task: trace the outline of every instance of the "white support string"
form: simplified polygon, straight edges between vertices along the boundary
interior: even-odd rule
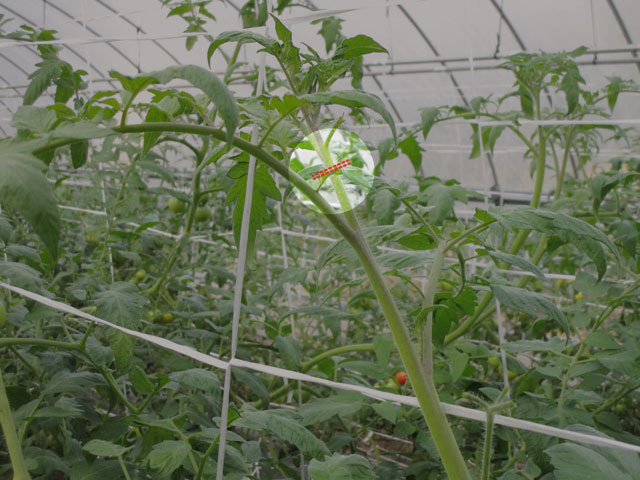
[[[503,379],[505,387],[509,385],[507,362],[506,353],[502,345],[505,343],[505,336],[504,319],[501,312],[501,306],[499,301],[495,298],[496,312],[496,321],[498,329],[499,349],[501,357],[501,361],[503,373]],[[509,391],[506,395],[510,396]]]
[[[88,76],[88,91],[90,95],[93,94],[92,73],[91,75],[92,69],[90,57],[89,45],[88,42],[85,46],[85,54]],[[109,266],[109,270],[112,284],[115,282],[115,275],[113,257],[111,246],[108,237],[105,242],[106,244]],[[87,38],[88,34],[85,11],[85,6],[86,0],[82,0],[81,5],[81,11],[83,31],[83,36]],[[104,177],[101,176],[100,182],[101,192],[101,199],[105,209],[107,209],[107,202],[105,188]],[[99,171],[102,170],[102,166],[100,162],[98,162],[97,167]],[[106,227],[108,230],[110,220],[107,218]],[[91,142],[89,142],[89,146],[91,149]]]
[[[49,307],[122,332],[215,368],[226,370],[231,366],[246,368],[269,375],[312,383],[335,389],[357,392],[375,400],[392,402],[420,408],[416,397],[393,394],[354,384],[341,383],[298,372],[233,358],[228,363],[214,356],[205,354],[194,349],[157,336],[139,332],[117,325],[60,302],[0,281],[0,287]],[[582,433],[500,415],[496,415],[494,419],[495,423],[507,427],[533,432],[586,444],[635,452],[640,453],[640,446],[631,444],[608,438]],[[486,412],[457,405],[441,403],[445,413],[456,417],[486,422]]]
[[[286,246],[286,242],[283,224],[283,218],[282,201],[278,205],[278,219],[280,231],[281,248],[282,252],[283,264],[285,270],[289,268],[288,259],[288,254]],[[300,474],[302,480],[306,479],[304,454],[301,450],[300,455]],[[286,291],[288,307],[293,307],[294,303],[291,294],[291,287],[285,283],[283,287]],[[295,319],[295,315],[290,315],[290,320],[292,332],[292,338],[297,339],[297,333]],[[300,380],[297,383],[297,399],[299,408],[302,404],[302,386]],[[290,390],[287,397],[287,403],[291,404],[293,399],[293,390]],[[284,188],[281,188],[281,195],[284,200]],[[285,378],[285,384],[287,384],[287,380]]]
[[[248,239],[253,193],[256,160],[255,156],[250,156],[248,168],[239,243],[233,306],[232,334],[230,357],[232,363],[235,359],[237,349],[244,279],[248,246]],[[231,362],[225,370],[225,377],[218,452],[217,475],[217,480],[223,480],[224,461],[225,457],[229,403],[231,375]],[[262,52],[260,62],[256,90],[257,98],[262,94],[266,76],[265,64],[266,60],[266,52]],[[258,125],[254,123],[251,138],[252,143],[257,142],[258,132]]]

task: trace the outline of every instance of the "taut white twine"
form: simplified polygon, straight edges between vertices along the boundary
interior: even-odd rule
[[[322,385],[331,388],[358,392],[370,398],[382,401],[388,401],[420,408],[416,397],[393,394],[358,385],[341,383],[324,379],[294,371],[284,369],[241,360],[234,358],[227,362],[200,352],[191,347],[179,344],[163,338],[122,327],[72,307],[63,303],[0,281],[0,287],[18,294],[54,309],[74,315],[117,330],[213,367],[226,370],[231,366],[243,367],[270,375]],[[533,422],[500,415],[496,415],[493,420],[497,424],[591,445],[607,447],[640,453],[640,446],[627,443],[612,439],[549,426]],[[443,402],[442,406],[446,414],[461,418],[486,422],[486,412]]]

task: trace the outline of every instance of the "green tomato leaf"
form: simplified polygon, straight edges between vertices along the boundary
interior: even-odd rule
[[[172,380],[177,381],[180,386],[188,390],[202,390],[211,393],[216,398],[220,392],[220,383],[218,377],[214,372],[200,368],[191,369],[173,373],[169,375]]]
[[[122,457],[123,454],[132,447],[127,448],[108,441],[97,439],[91,440],[82,447],[82,450],[96,456],[107,457]]]
[[[565,75],[564,75],[560,84],[559,90],[564,91],[568,108],[568,113],[572,113],[576,108],[578,106],[580,90],[579,84],[585,82],[579,71],[578,66],[574,63],[569,63]]]
[[[322,461],[312,460],[309,465],[309,474],[313,480],[374,480],[377,478],[370,464],[366,458],[358,455],[350,455],[346,456],[335,453],[333,456],[327,457]]]
[[[269,402],[269,393],[262,379],[249,370],[242,368],[234,368],[232,371],[233,375],[237,381],[249,388],[263,403],[268,404]]]
[[[603,248],[603,244],[619,259],[619,253],[611,239],[595,227],[581,220],[565,214],[527,207],[520,207],[508,210],[491,207],[489,213],[504,227],[514,229],[522,229],[535,230],[558,238],[564,243],[571,244],[585,253],[595,263],[598,273],[598,280],[600,280],[606,271],[606,256]]]
[[[503,305],[533,316],[541,313],[551,318],[556,321],[564,332],[569,335],[569,327],[567,319],[564,315],[552,302],[547,299],[527,290],[519,288],[499,285],[492,285],[491,288],[496,299]]]
[[[0,261],[0,278],[6,278],[13,284],[24,289],[36,292],[40,292],[42,288],[42,281],[40,277],[40,273],[31,267],[23,263],[15,262],[10,262]]]
[[[182,66],[172,66],[160,71],[153,72],[148,75],[160,83],[165,84],[177,78],[187,81],[204,92],[217,108],[219,114],[222,118],[225,124],[227,136],[227,141],[231,142],[232,139],[239,122],[239,111],[234,96],[223,82],[213,73],[201,67],[193,65],[184,65]]]
[[[330,453],[325,444],[317,438],[307,429],[300,422],[301,418],[299,414],[286,410],[268,410],[262,411],[252,410],[245,408],[240,417],[234,424],[238,426],[260,431],[270,432],[282,440],[287,442],[295,446],[303,453],[313,458],[322,458]]]
[[[107,289],[96,296],[97,316],[118,325],[135,330],[141,326],[142,309],[146,302],[145,298],[138,293],[138,289],[134,284],[126,282],[116,282]],[[132,353],[133,343],[133,337],[119,331],[108,329],[110,344],[115,356],[117,369],[122,369],[128,361]]]
[[[267,202],[268,197],[278,201],[282,199],[276,184],[269,172],[268,168],[261,164],[255,166],[254,182],[250,216],[247,249],[247,258],[252,264],[255,260],[255,241],[257,233],[270,218]],[[236,179],[228,193],[226,203],[236,202],[233,217],[235,243],[239,245],[241,228],[247,185],[248,162],[239,162],[229,170],[227,176]]]
[[[546,277],[542,271],[536,266],[527,260],[523,258],[516,255],[508,254],[503,252],[497,251],[487,251],[488,255],[498,261],[502,261],[518,267],[525,271],[535,274],[540,280],[545,281]]]
[[[344,416],[353,414],[357,412],[366,405],[362,396],[356,392],[343,391],[335,395],[324,398],[319,398],[304,404],[300,408],[300,413],[303,417],[302,424],[306,426],[317,423],[326,421],[336,415]]]
[[[341,55],[346,59],[350,59],[362,56],[363,55],[371,53],[389,53],[384,47],[370,37],[365,35],[357,35],[357,36],[345,39],[337,50],[335,55]]]
[[[346,90],[342,91],[320,92],[303,95],[299,98],[312,103],[329,104],[335,104],[357,108],[368,108],[379,114],[386,122],[392,131],[394,139],[397,143],[397,135],[395,123],[391,115],[380,98],[372,94],[363,91],[355,90]]]
[[[400,142],[399,142],[398,146],[402,152],[404,154],[408,157],[415,170],[416,174],[419,173],[422,162],[422,154],[425,150],[418,142],[414,135],[410,135]]]
[[[165,440],[155,445],[145,459],[148,466],[162,476],[168,478],[174,471],[180,467],[191,451],[189,445],[181,441]]]
[[[421,109],[421,122],[423,137],[425,141],[431,129],[436,122],[440,114],[440,109],[437,107],[430,107]]]
[[[377,223],[381,225],[389,225],[393,224],[395,212],[400,206],[401,202],[392,192],[387,189],[381,189],[375,194],[374,198],[373,207],[376,214]]]
[[[401,412],[400,407],[391,402],[386,401],[377,404],[373,404],[372,407],[375,412],[383,418],[388,421],[395,424]]]
[[[257,43],[263,46],[268,52],[279,43],[276,40],[257,33],[246,31],[227,31],[219,35],[211,44],[207,52],[208,65],[211,66],[211,58],[217,49],[222,45],[229,42],[237,42],[241,44],[248,43]]]
[[[612,479],[621,480],[634,480],[633,476],[625,472],[610,462],[603,456],[591,449],[577,444],[564,443],[546,448],[545,453],[550,456],[550,461],[555,469],[554,473],[556,478],[560,478],[564,480],[583,480],[586,478],[593,480],[608,480]]]
[[[31,73],[28,77],[31,81],[26,90],[23,99],[23,105],[32,105],[47,89],[52,84],[53,80],[59,77],[64,67],[70,65],[61,60],[53,53],[43,55],[43,61],[37,64],[38,69]]]
[[[296,370],[299,368],[302,357],[302,351],[300,343],[295,339],[291,337],[276,336],[275,343],[280,353],[282,359],[286,367],[291,370]]]
[[[44,173],[45,165],[31,155],[13,152],[9,150],[4,152],[0,144],[0,205],[5,205],[22,215],[27,222],[40,238],[55,261],[58,256],[58,244],[60,232],[60,222],[56,199],[51,185],[47,180]]]
[[[73,143],[70,146],[70,150],[72,163],[74,168],[79,168],[83,166],[87,161],[88,155],[89,144],[87,140]]]

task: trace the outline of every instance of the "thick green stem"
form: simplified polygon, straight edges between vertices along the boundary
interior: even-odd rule
[[[425,324],[420,329],[422,342],[420,351],[422,364],[427,377],[432,379],[433,373],[433,342],[432,338],[433,316],[433,309],[427,313]],[[436,288],[440,276],[445,254],[445,245],[442,241],[438,248],[437,248],[430,272],[429,277],[424,289],[423,308],[428,308],[433,306]]]
[[[489,477],[491,469],[491,454],[493,438],[494,416],[494,410],[490,409],[487,412],[487,419],[482,461],[481,480],[489,480]]]
[[[240,138],[234,137],[231,143],[262,161],[282,175],[308,196],[355,250],[373,287],[376,296],[389,325],[399,352],[428,426],[434,439],[449,478],[453,480],[471,480],[463,458],[439,400],[437,391],[432,378],[427,378],[414,348],[408,331],[392,295],[358,226],[346,220],[345,216],[336,214],[329,204],[302,178],[288,169],[287,165],[279,161],[267,152]],[[123,133],[141,133],[151,131],[171,131],[212,136],[221,140],[226,140],[226,131],[200,125],[178,124],[166,122],[153,122],[114,128],[114,132]],[[65,143],[53,142],[49,148]]]
[[[575,128],[570,126],[567,134],[564,152],[559,175],[556,182],[556,187],[555,198],[557,201],[560,197],[562,191],[568,158],[570,153],[571,146],[575,132]]]
[[[426,421],[437,447],[449,478],[453,480],[470,480],[470,476],[463,458],[439,400],[437,391],[432,377],[427,377],[412,344],[411,339],[394,299],[383,278],[368,245],[360,234],[356,242],[352,244],[366,272],[392,332],[394,339]]]
[[[14,480],[30,480],[30,476],[28,472],[16,431],[2,376],[2,372],[0,372],[0,425],[2,428],[14,473]]]

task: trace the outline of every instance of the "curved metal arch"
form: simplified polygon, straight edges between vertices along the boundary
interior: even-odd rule
[[[14,16],[31,25],[31,26],[38,27],[38,24],[32,21],[15,11],[3,4],[1,7],[12,14]],[[73,48],[69,46],[65,45],[65,49],[67,50],[80,59],[82,63],[87,64],[89,63],[86,58]],[[91,68],[101,77],[106,77],[106,73],[98,69],[95,65],[91,64]],[[115,88],[115,84],[113,81],[109,81],[110,85]],[[28,45],[25,45],[28,49]]]
[[[507,26],[507,27],[512,34],[519,46],[523,51],[527,50],[526,46],[524,42],[518,33],[515,27],[500,5],[498,5],[497,0],[489,0],[498,12],[500,16]],[[578,174],[577,163],[573,153],[570,153],[570,158],[575,177],[577,178],[579,173]],[[545,86],[545,93],[550,107],[553,107],[553,103],[551,95],[548,89]]]
[[[177,64],[182,64],[179,59],[170,52],[167,48],[162,45],[157,40],[153,40],[150,42],[154,44],[167,55]],[[122,16],[121,19],[141,33],[146,34],[145,30],[127,18]],[[102,0],[93,0],[97,3],[106,9],[113,13],[118,13],[118,11],[112,7]]]
[[[46,2],[46,4],[71,20],[79,24],[89,32],[98,37],[102,36],[98,32],[90,27],[83,25],[81,21],[69,13],[65,10],[50,2]],[[124,60],[130,64],[139,71],[139,65],[135,62],[128,56],[118,48],[112,44],[108,41],[106,41],[105,44],[121,56]]]
[[[608,4],[614,16],[624,38],[628,45],[633,45],[633,41],[621,15],[613,0],[607,0],[607,4]],[[637,58],[638,55],[636,51],[631,51],[632,56]],[[640,72],[640,63],[636,64],[639,74]]]
[[[403,5],[399,4],[398,7],[413,26],[434,54],[438,57],[440,56],[439,52],[423,30],[405,8]],[[495,166],[493,161],[493,157],[490,152],[486,152],[488,163],[490,167],[494,183],[492,188],[498,188],[500,184]],[[453,73],[449,71],[449,76],[451,81],[466,107],[470,105],[469,104],[466,97]],[[441,61],[441,66],[446,67],[447,65],[446,61]]]

